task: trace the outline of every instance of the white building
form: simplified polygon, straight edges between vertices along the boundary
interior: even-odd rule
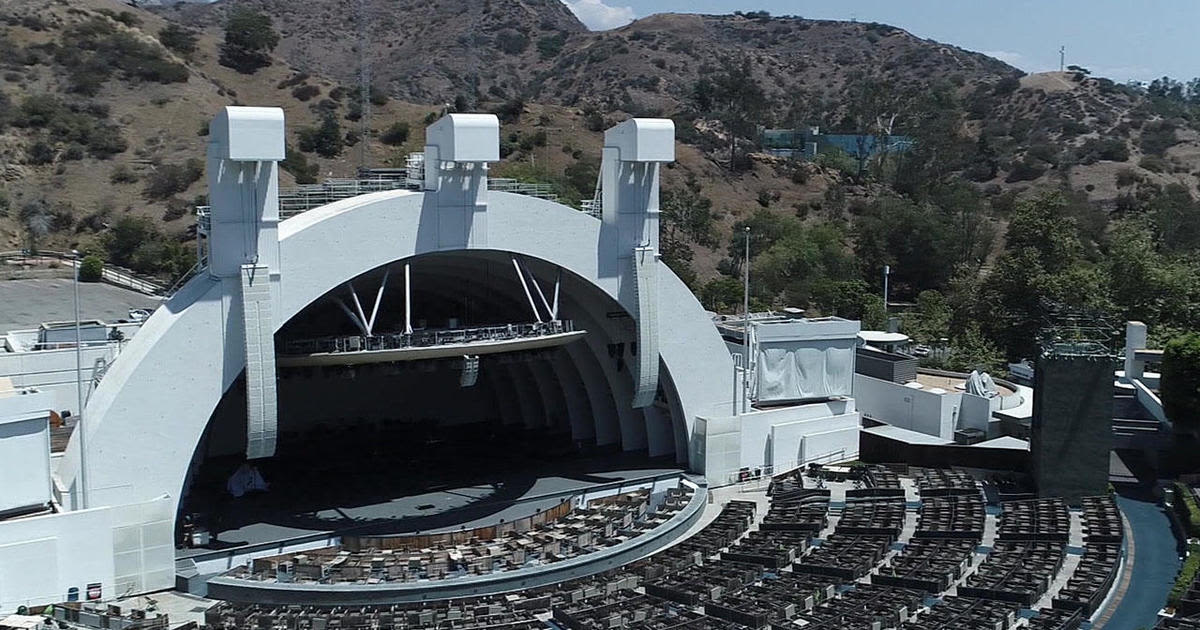
[[[378,192],[338,201],[281,222],[278,204],[278,162],[284,158],[284,112],[273,108],[228,107],[212,121],[208,159],[211,213],[207,218],[207,266],[147,320],[113,360],[107,343],[93,353],[109,365],[88,400],[62,461],[50,476],[52,513],[0,520],[0,612],[20,605],[63,601],[69,591],[95,593],[102,599],[174,586],[178,519],[197,465],[214,452],[251,460],[270,459],[291,421],[281,400],[329,423],[349,413],[347,407],[388,399],[391,410],[417,407],[436,415],[438,404],[535,427],[552,427],[599,446],[669,458],[719,484],[744,469],[853,458],[857,452],[858,414],[850,392],[856,322],[803,320],[756,325],[752,390],[733,392],[734,364],[726,345],[689,289],[658,260],[658,191],[660,166],[674,160],[674,128],[670,120],[633,119],[608,130],[603,151],[600,219],[547,200],[487,190],[488,164],[499,160],[499,123],[493,115],[449,115],[428,128],[423,189]],[[491,316],[492,330],[532,329],[540,344],[569,333],[549,366],[498,365],[490,399],[472,393],[481,355],[501,351],[502,332],[454,346],[463,370],[461,391],[404,389],[420,370],[396,372],[369,397],[313,396],[313,382],[286,383],[276,369],[275,338],[294,324],[329,321],[312,309],[337,303],[361,333],[352,349],[331,337],[312,354],[347,351],[363,359],[372,344],[411,343],[417,313],[433,308],[410,298],[409,271],[415,272],[413,294],[442,305],[449,342],[431,335],[443,351],[468,336],[458,324],[458,303]],[[395,334],[374,335],[380,302],[403,273],[405,327]],[[0,458],[0,480],[30,467]],[[47,408],[66,407],[58,393],[39,404]],[[374,288],[374,299],[360,300],[355,285]],[[60,388],[66,376],[41,385]]]

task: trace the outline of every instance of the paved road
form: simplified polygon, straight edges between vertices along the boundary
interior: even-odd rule
[[[36,328],[40,323],[50,321],[74,321],[73,288],[71,278],[47,278],[43,279],[9,280],[0,281],[0,335],[10,330]],[[132,307],[152,310],[162,303],[160,299],[103,283],[80,283],[79,288],[82,319],[100,319],[111,322],[128,317],[128,312]]]
[[[1176,539],[1171,530],[1169,521],[1158,504],[1149,498],[1131,496],[1118,496],[1118,503],[1132,531],[1132,540],[1128,541],[1126,574],[1114,588],[1125,590],[1116,599],[1115,605],[1102,613],[1093,626],[1093,630],[1131,630],[1154,627],[1158,610],[1164,606],[1180,565]]]

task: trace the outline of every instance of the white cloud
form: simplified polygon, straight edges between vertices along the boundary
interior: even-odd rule
[[[1144,66],[1096,66],[1083,63],[1077,64],[1088,68],[1094,77],[1102,77],[1109,78],[1115,81],[1123,83],[1131,80],[1138,81],[1151,81],[1161,75],[1151,69]]]
[[[631,6],[609,6],[602,0],[563,0],[576,16],[591,30],[607,30],[624,26],[637,18]]]

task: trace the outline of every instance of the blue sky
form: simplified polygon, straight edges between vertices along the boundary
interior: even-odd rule
[[[1185,79],[1200,76],[1200,0],[681,0],[564,0],[588,26],[596,30],[620,26],[635,18],[662,12],[727,13],[765,9],[775,15],[788,14],[821,19],[853,19],[882,22],[901,27],[919,36],[990,54],[1029,72],[1058,69],[1058,48],[1065,45],[1067,63],[1088,67],[1095,74],[1119,81],[1148,80],[1164,75]]]

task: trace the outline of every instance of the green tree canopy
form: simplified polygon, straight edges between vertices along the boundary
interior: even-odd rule
[[[696,281],[696,273],[690,266],[694,256],[693,246],[714,247],[716,242],[711,200],[703,195],[701,185],[694,177],[690,177],[682,188],[672,188],[663,190],[660,205],[660,250],[663,261],[691,287]]]
[[[220,50],[219,62],[240,72],[250,74],[271,64],[270,53],[278,44],[281,38],[273,28],[270,17],[249,7],[237,6],[230,11],[225,28],[225,38]]]
[[[1200,426],[1200,333],[1193,332],[1179,336],[1166,344],[1162,361],[1161,392],[1165,412],[1168,418],[1179,427],[1194,431]]]
[[[738,62],[726,60],[719,71],[701,78],[693,87],[693,99],[701,114],[715,117],[724,125],[729,146],[729,167],[736,170],[744,166],[738,159],[737,143],[739,139],[752,140],[756,135],[758,126],[764,122],[770,110],[770,101],[765,91],[754,75],[751,60],[747,57]]]
[[[947,216],[936,207],[916,203],[900,197],[888,197],[872,203],[855,223],[854,249],[865,277],[873,278],[881,276],[884,265],[891,265],[892,295],[910,299],[923,290],[944,286],[953,271],[960,240],[954,229],[953,217]]]
[[[315,152],[322,157],[331,158],[340,155],[344,147],[345,140],[336,116],[328,114],[323,119],[321,125],[317,127],[307,127],[300,130],[299,135],[299,147],[302,152]]]

